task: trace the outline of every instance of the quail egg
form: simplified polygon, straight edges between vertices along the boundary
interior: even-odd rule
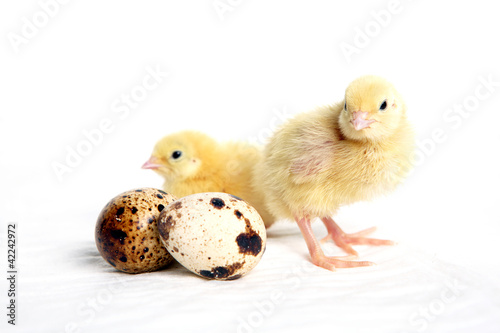
[[[266,244],[266,230],[263,220],[256,210],[245,201],[235,196],[224,193],[199,193],[180,198],[172,203],[161,212],[158,225],[159,232],[161,239],[171,255],[181,264],[192,272],[208,279],[227,280],[234,280],[249,272],[258,264],[264,252]]]
[[[139,273],[157,270],[169,264],[173,259],[161,243],[158,232],[157,223],[160,213],[177,198],[161,190],[150,188],[139,188],[122,193],[111,200],[102,210],[97,220],[95,231],[95,239],[97,247],[102,257],[111,265],[121,271],[129,273]]]

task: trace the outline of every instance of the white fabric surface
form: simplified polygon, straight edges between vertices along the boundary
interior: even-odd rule
[[[492,1],[334,1],[328,0],[306,1],[221,1],[231,5],[223,20],[210,1],[96,1],[62,1],[57,13],[16,49],[8,38],[13,33],[22,35],[26,21],[43,20],[43,5],[60,1],[0,1],[0,109],[0,267],[3,275],[7,264],[5,235],[7,223],[18,223],[17,327],[6,324],[7,281],[4,275],[0,278],[0,332],[17,332],[290,332],[500,332],[500,216],[499,212],[500,164],[500,77],[498,62],[500,58],[498,11]],[[409,107],[408,113],[417,132],[419,162],[414,173],[397,192],[370,203],[357,204],[338,213],[338,223],[347,233],[377,225],[376,237],[399,241],[396,247],[358,247],[361,260],[372,260],[378,266],[329,272],[311,265],[300,231],[292,222],[271,227],[266,252],[258,266],[244,278],[229,282],[209,281],[195,276],[178,265],[155,273],[129,275],[117,272],[99,256],[94,243],[94,224],[101,207],[116,194],[138,187],[159,187],[163,181],[151,171],[140,169],[160,136],[184,129],[198,129],[220,140],[245,140],[262,143],[286,117],[343,99],[345,86],[358,75],[380,74],[395,84]],[[159,69],[169,75],[136,106],[123,109],[122,97],[140,89],[150,69]],[[399,8],[377,32],[376,20],[399,2]],[[54,169],[54,162],[68,164],[71,170],[60,176]],[[342,254],[331,243],[324,248],[328,255]],[[326,233],[320,222],[313,226],[319,238]],[[356,52],[346,55],[341,45],[355,46]],[[79,149],[84,152],[78,161],[70,152]],[[362,40],[365,29],[372,29],[368,40]],[[114,127],[101,132],[103,121]]]
[[[19,242],[22,246],[19,261],[19,303],[17,332],[112,332],[157,330],[172,332],[296,332],[325,330],[340,332],[496,332],[500,326],[500,292],[498,282],[469,269],[442,261],[421,251],[402,244],[392,247],[358,247],[362,259],[378,263],[372,267],[339,270],[331,272],[313,266],[309,261],[305,244],[297,227],[291,223],[280,223],[270,228],[266,252],[257,267],[241,279],[226,282],[206,280],[193,274],[176,263],[164,270],[151,273],[132,275],[118,272],[101,258],[94,244],[91,216],[87,216],[76,224],[69,226],[70,221],[62,219],[52,225],[56,228],[66,228],[64,236],[48,242],[43,230],[44,221],[29,230],[19,225]],[[330,255],[342,254],[333,244],[325,244],[325,252]],[[321,223],[314,223],[316,235],[325,234]]]

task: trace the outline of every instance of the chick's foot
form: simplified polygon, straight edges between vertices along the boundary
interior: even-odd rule
[[[349,268],[358,267],[371,266],[375,264],[368,261],[352,261],[348,259],[353,259],[357,256],[332,257],[325,256],[323,253],[318,253],[312,256],[312,261],[315,265],[326,269],[334,272],[336,268]]]
[[[336,268],[346,268],[368,266],[375,265],[371,262],[365,261],[350,261],[358,255],[342,256],[335,256],[331,257],[325,256],[318,241],[314,235],[311,228],[310,219],[306,218],[296,218],[296,220],[305,240],[309,250],[313,264],[331,271],[335,271]]]
[[[385,245],[392,245],[396,244],[395,242],[388,240],[377,239],[364,237],[372,233],[376,230],[376,227],[369,228],[358,232],[349,234],[344,232],[335,222],[332,218],[328,217],[321,218],[328,231],[328,235],[322,239],[322,242],[332,239],[336,245],[342,249],[347,253],[354,256],[358,256],[358,252],[353,249],[351,245],[372,245],[376,246]]]

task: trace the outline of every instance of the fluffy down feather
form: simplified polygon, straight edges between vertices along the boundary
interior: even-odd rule
[[[253,189],[253,168],[262,158],[262,151],[259,147],[242,142],[230,142],[220,143],[206,134],[195,131],[182,131],[166,136],[158,141],[149,160],[143,165],[143,169],[152,169],[164,178],[163,189],[168,192],[180,198],[194,193],[213,192],[223,192],[235,195],[243,199],[258,210],[267,226],[275,220],[264,205],[263,196],[258,187]]]
[[[267,207],[276,219],[283,218],[295,219],[299,225],[308,245],[314,263],[325,268],[361,266],[371,264],[366,262],[351,262],[324,256],[310,228],[310,221],[317,217],[321,218],[327,227],[330,236],[336,243],[353,256],[358,255],[349,244],[363,244],[384,245],[392,242],[345,235],[330,217],[339,207],[363,200],[368,200],[392,190],[400,183],[411,169],[411,160],[414,144],[414,135],[406,115],[406,106],[402,98],[390,83],[380,77],[372,76],[364,76],[354,81],[347,87],[344,100],[336,104],[319,108],[310,112],[299,114],[281,127],[273,136],[264,151],[264,157],[255,169],[255,181],[265,194]]]

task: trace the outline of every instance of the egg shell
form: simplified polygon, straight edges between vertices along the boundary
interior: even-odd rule
[[[234,280],[249,272],[258,264],[265,250],[266,242],[266,230],[263,220],[256,210],[246,202],[235,196],[224,193],[200,193],[184,197],[174,202],[165,209],[160,215],[158,226],[161,239],[172,256],[187,269],[205,278],[223,280]]]
[[[150,188],[139,188],[122,193],[112,199],[102,210],[97,220],[95,231],[95,239],[97,247],[102,257],[111,265],[121,271],[129,273],[139,273],[157,270],[169,264],[173,259],[163,245],[159,237],[157,223],[161,211],[178,198],[161,190]]]

